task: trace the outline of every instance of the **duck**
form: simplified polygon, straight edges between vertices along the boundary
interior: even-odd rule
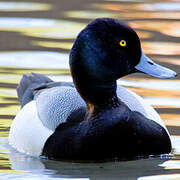
[[[24,74],[17,88],[18,97],[21,103],[21,109],[15,117],[10,128],[8,140],[9,144],[19,152],[37,156],[43,156],[50,159],[63,160],[104,160],[117,158],[122,159],[126,159],[141,156],[157,155],[170,153],[172,149],[170,135],[162,120],[156,111],[141,97],[135,93],[117,84],[117,79],[133,73],[144,73],[154,77],[167,79],[176,77],[177,73],[172,70],[157,64],[147,56],[146,56],[141,47],[140,39],[135,31],[131,27],[116,19],[106,18],[98,18],[89,23],[78,35],[70,52],[69,60],[70,70],[74,82],[55,82],[48,77],[40,74],[33,73],[29,75]]]

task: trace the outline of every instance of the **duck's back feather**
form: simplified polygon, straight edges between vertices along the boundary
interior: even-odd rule
[[[49,83],[50,82],[54,82],[51,79],[46,76],[44,76],[40,74],[32,73],[31,75],[27,76],[28,75],[23,75],[23,76],[20,82],[17,87],[17,91],[18,97],[21,103],[21,108],[26,104],[32,100],[34,99],[34,95],[33,90],[34,92],[33,88],[35,88],[35,87],[40,85]]]
[[[74,87],[73,83],[69,82],[55,82],[49,78],[47,76],[35,73],[31,73],[29,76],[25,75],[24,74],[21,80],[17,87],[17,94],[19,99],[21,103],[21,108],[28,103],[33,100],[38,96],[38,94],[44,90],[54,87],[58,86],[59,87],[61,86]]]

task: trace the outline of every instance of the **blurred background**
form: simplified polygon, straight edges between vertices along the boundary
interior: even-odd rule
[[[15,0],[0,1],[0,146],[0,178],[5,179],[24,179],[28,178],[37,179],[46,179],[78,177],[90,179],[147,179],[157,178],[162,179],[180,179],[180,159],[179,155],[180,151],[180,83],[179,76],[174,79],[166,80],[156,79],[146,75],[140,74],[134,74],[123,78],[117,82],[140,95],[156,109],[164,121],[172,137],[173,145],[173,155],[161,158],[155,158],[148,161],[144,160],[132,161],[124,163],[112,163],[81,165],[55,162],[33,158],[17,153],[8,147],[7,140],[9,128],[14,117],[20,108],[16,93],[16,87],[23,74],[28,74],[31,72],[41,73],[49,76],[53,79],[59,81],[72,81],[69,70],[68,60],[69,58],[69,52],[76,37],[81,30],[92,20],[99,17],[108,17],[118,19],[128,24],[136,30],[141,39],[143,48],[146,54],[158,63],[170,68],[180,74],[180,1],[176,0],[88,0]]]

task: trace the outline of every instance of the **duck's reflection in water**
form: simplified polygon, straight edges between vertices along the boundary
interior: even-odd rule
[[[166,169],[162,164],[168,165],[168,159],[171,158],[170,156],[154,157],[146,159],[142,159],[127,161],[100,162],[87,163],[85,162],[81,163],[75,162],[70,162],[56,161],[35,157],[31,157],[17,152],[13,150],[10,150],[9,157],[11,164],[11,168],[14,170],[28,171],[28,173],[35,174],[39,174],[39,178],[41,175],[53,178],[61,177],[62,178],[88,178],[92,180],[98,179],[119,179],[119,177],[126,179],[134,179],[143,176],[155,175],[157,171],[161,174],[166,174]],[[24,177],[24,173],[22,176]]]

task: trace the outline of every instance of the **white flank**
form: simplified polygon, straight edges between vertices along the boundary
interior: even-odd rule
[[[12,123],[9,134],[9,144],[11,145],[20,152],[26,153],[34,155],[41,155],[44,145],[49,136],[53,133],[53,131],[45,127],[39,119],[37,114],[36,103],[35,101],[31,101],[23,107],[19,113],[16,116]]]

